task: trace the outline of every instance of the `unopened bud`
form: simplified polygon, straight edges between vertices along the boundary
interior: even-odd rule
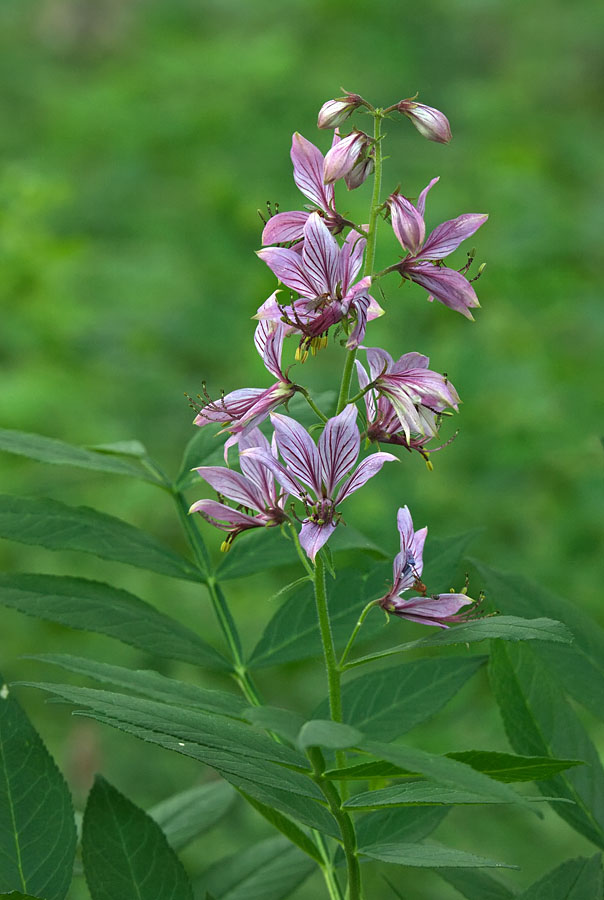
[[[349,118],[354,110],[360,106],[363,102],[362,98],[357,94],[347,93],[346,96],[333,99],[326,102],[319,111],[317,124],[320,129],[336,128]]]
[[[348,190],[352,190],[360,186],[374,170],[374,159],[372,156],[368,156],[357,163],[351,171],[345,178],[345,182],[347,186]]]
[[[429,140],[441,143],[448,143],[452,136],[449,122],[446,116],[437,109],[418,103],[411,99],[406,99],[398,103],[396,109],[410,119],[418,131]]]
[[[335,144],[331,148],[325,156],[323,178],[324,184],[330,184],[348,175],[360,160],[363,159],[370,145],[370,138],[365,133],[356,130]]]

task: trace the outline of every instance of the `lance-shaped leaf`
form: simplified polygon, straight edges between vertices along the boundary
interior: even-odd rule
[[[358,847],[362,851],[365,846],[392,841],[409,843],[422,840],[434,831],[440,824],[448,813],[448,808],[430,808],[426,807],[406,808],[400,808],[377,811],[355,819],[355,826]]]
[[[439,869],[438,874],[468,900],[512,900],[517,896],[517,892],[506,886],[489,874],[481,871],[456,869]]]
[[[219,690],[211,690],[165,676],[151,670],[134,670],[124,667],[115,666],[65,654],[43,654],[30,657],[62,668],[90,678],[101,683],[114,685],[149,699],[185,707],[191,707],[240,719],[244,718],[243,712],[246,708],[246,701],[238,695]]]
[[[295,847],[291,846],[285,838],[275,836],[236,853],[217,862],[195,882],[195,896],[202,899],[208,894],[221,900],[282,900],[290,895],[315,869],[315,862]]]
[[[566,861],[531,886],[518,896],[518,900],[589,900],[600,900],[603,894],[604,887],[601,854],[596,854],[589,859],[582,857]]]
[[[237,796],[232,786],[223,780],[218,780],[207,784],[200,785],[174,795],[161,802],[148,810],[148,814],[161,828],[168,842],[175,851],[184,847],[197,837],[211,828],[227,814]]]
[[[73,550],[91,553],[104,559],[114,560],[177,578],[198,581],[203,577],[195,566],[141,530],[115,517],[87,507],[71,507],[58,501],[49,499],[33,499],[0,494],[0,537],[53,550]]]
[[[228,671],[231,667],[227,659],[193,632],[130,593],[101,582],[65,576],[22,574],[0,574],[0,603],[29,615],[77,629],[101,633],[161,657],[180,660],[217,670]]]
[[[354,796],[343,804],[345,808],[355,811],[388,808],[402,806],[438,806],[471,805],[510,802],[492,797],[487,798],[482,795],[451,788],[428,782],[421,781],[408,784],[398,784],[378,790],[362,792]],[[529,797],[529,801],[543,801],[544,797]]]
[[[193,900],[192,889],[185,871],[158,824],[102,778],[98,775],[89,796],[83,820],[82,853],[86,880],[93,900]]]
[[[534,582],[521,576],[498,572],[472,559],[472,565],[477,569],[480,580],[490,602],[506,613],[517,615],[543,615],[558,619],[566,624],[574,638],[572,645],[566,647],[543,644],[538,646],[538,653],[555,674],[556,678],[573,697],[599,718],[604,717],[604,629],[576,603],[563,599]]]
[[[312,747],[320,747],[330,750],[343,750],[360,744],[364,736],[356,729],[344,724],[327,720],[310,720],[303,725],[298,736],[297,743],[303,750]]]
[[[600,847],[604,847],[604,772],[598,754],[585,729],[546,667],[528,645],[510,646],[499,642],[493,646],[490,665],[491,684],[500,709],[508,737],[514,749],[520,753],[559,756],[584,760],[588,764],[570,770],[538,784],[542,793],[571,800],[573,804],[555,804],[553,809],[573,827]]]
[[[0,676],[0,824],[0,892],[19,891],[49,900],[64,900],[71,882],[76,846],[76,830],[70,794],[63,778],[34,728]]]
[[[7,429],[0,429],[0,449],[13,454],[22,456],[48,463],[78,467],[122,475],[127,475],[155,483],[162,483],[159,477],[133,458],[129,459],[72,445],[46,436]]]
[[[393,740],[434,715],[458,692],[465,683],[486,661],[487,657],[472,656],[468,657],[444,657],[420,660],[367,674],[343,685],[342,698],[344,721],[378,740]],[[329,708],[325,701],[314,713],[317,718],[324,718]]]
[[[299,826],[272,806],[267,805],[240,788],[240,792],[247,802],[271,824],[304,852],[321,865],[324,861],[317,846]]]
[[[457,625],[441,632],[353,660],[345,665],[345,668],[352,668],[382,658],[411,650],[433,647],[447,646],[456,644],[477,642],[487,639],[500,639],[513,642],[530,640],[547,641],[564,644],[572,642],[572,635],[563,623],[546,618],[526,619],[510,616],[501,616],[481,619]]]
[[[517,868],[517,867],[437,844],[399,843],[392,842],[372,845],[363,848],[362,855],[388,863],[413,867],[437,868],[444,867],[479,868]]]

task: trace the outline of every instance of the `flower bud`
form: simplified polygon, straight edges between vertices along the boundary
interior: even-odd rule
[[[350,134],[334,144],[325,156],[323,176],[324,184],[330,184],[348,175],[358,162],[365,156],[370,144],[370,138],[365,133],[355,130]]]
[[[374,170],[374,160],[373,156],[367,156],[367,157],[359,161],[345,178],[345,182],[347,186],[348,190],[352,190],[360,186]]]
[[[335,128],[342,124],[363,101],[361,97],[357,94],[347,93],[345,97],[336,98],[326,102],[319,111],[317,124],[319,129],[324,129]]]
[[[410,119],[418,131],[429,140],[441,143],[448,143],[452,138],[449,122],[446,116],[437,109],[414,102],[411,98],[398,102],[396,109]]]

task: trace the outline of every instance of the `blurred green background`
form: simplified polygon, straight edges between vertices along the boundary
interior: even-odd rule
[[[477,287],[482,306],[473,325],[438,303],[428,304],[419,286],[384,282],[386,316],[372,327],[367,341],[396,355],[415,349],[429,355],[434,369],[447,372],[464,400],[454,444],[435,456],[432,474],[414,454],[349,504],[346,520],[394,550],[396,508],[407,502],[416,522],[440,537],[481,526],[473,552],[499,568],[521,572],[570,597],[603,620],[600,604],[604,331],[601,282],[603,229],[604,59],[600,49],[604,10],[588,0],[573,3],[508,0],[433,0],[411,5],[388,0],[290,0],[287,5],[258,0],[4,0],[0,7],[0,298],[2,305],[0,418],[3,425],[87,445],[138,437],[171,473],[193,428],[183,392],[197,393],[204,378],[211,392],[269,384],[252,344],[252,314],[274,287],[272,274],[254,255],[262,228],[256,209],[277,199],[282,210],[300,208],[289,161],[290,134],[297,129],[326,151],[331,135],[315,130],[316,111],[343,86],[384,107],[412,94],[448,113],[455,138],[447,147],[424,141],[406,120],[388,122],[384,189],[415,195],[435,174],[442,177],[428,201],[428,227],[464,212],[489,212],[490,220],[475,238],[478,260],[489,264]],[[200,778],[197,766],[93,727],[73,724],[66,712],[25,693],[22,698],[70,778],[81,804],[95,765],[138,803],[150,804]],[[90,504],[147,528],[177,548],[183,543],[167,500],[140,484],[3,457],[2,490]],[[557,859],[589,848],[550,812],[543,827],[515,813],[455,813],[438,833],[459,846],[523,864],[517,883],[525,884]],[[211,635],[218,635],[206,604],[192,588],[93,561],[4,543],[4,566],[112,579]],[[3,611],[0,645],[2,667],[10,678],[48,675],[41,667],[18,658],[21,653],[60,650],[140,666],[157,662],[98,637],[73,633]],[[417,741],[432,749],[507,745],[483,680],[475,679],[437,721],[417,731]],[[270,830],[241,807],[227,829],[219,830],[198,847],[197,866]],[[266,683],[273,702],[308,707],[323,688],[307,665]],[[250,643],[271,613],[262,582],[255,578],[229,592]],[[323,390],[338,379],[343,352],[333,345],[295,376]],[[429,874],[394,875],[415,898],[457,896]],[[369,189],[342,196],[339,207],[364,221]],[[385,227],[377,261],[388,265],[397,246]],[[316,897],[320,884],[312,881],[295,896]],[[196,674],[160,663],[162,670],[193,678]],[[270,592],[284,582],[275,574]]]

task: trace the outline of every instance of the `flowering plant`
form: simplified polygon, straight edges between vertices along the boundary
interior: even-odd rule
[[[195,401],[197,426],[176,479],[169,478],[137,442],[85,450],[45,437],[2,431],[0,444],[5,450],[37,459],[144,479],[173,497],[191,552],[183,557],[139,529],[106,514],[56,502],[3,497],[0,520],[3,536],[49,548],[84,551],[204,586],[224,637],[222,648],[126,591],[96,581],[57,575],[5,574],[0,583],[0,600],[7,606],[54,622],[115,637],[151,657],[189,663],[217,679],[230,677],[237,692],[73,656],[47,655],[40,659],[101,683],[102,689],[47,682],[36,686],[78,707],[78,713],[200,762],[220,776],[145,813],[99,775],[89,795],[78,840],[69,791],[47,751],[6,684],[0,691],[0,891],[42,900],[63,900],[71,888],[77,842],[92,900],[190,900],[194,898],[286,898],[315,870],[322,876],[322,894],[336,900],[369,898],[367,883],[393,884],[387,867],[428,867],[438,872],[468,898],[515,895],[500,880],[478,871],[507,864],[427,839],[454,805],[509,804],[528,810],[545,798],[574,829],[604,847],[604,773],[582,726],[564,695],[592,696],[600,638],[589,623],[582,626],[559,599],[474,563],[481,592],[470,597],[468,577],[458,591],[452,589],[469,537],[429,542],[426,527],[416,530],[404,497],[406,452],[417,451],[430,466],[443,419],[459,409],[460,397],[448,377],[429,368],[429,357],[403,346],[398,360],[381,348],[366,345],[374,319],[386,313],[373,296],[384,278],[397,273],[469,320],[479,304],[469,273],[474,254],[457,270],[448,257],[486,222],[486,214],[463,214],[426,232],[425,200],[436,179],[411,200],[398,188],[382,200],[383,124],[406,116],[427,139],[446,145],[452,134],[443,112],[409,99],[378,109],[358,94],[347,93],[322,105],[317,126],[335,131],[326,155],[298,133],[292,138],[293,179],[312,206],[268,218],[258,255],[279,283],[256,311],[255,346],[274,385],[237,389],[213,401],[207,391]],[[437,712],[486,661],[513,750],[427,753],[398,739]],[[226,860],[185,866],[177,851],[227,813],[237,793],[280,834]],[[295,567],[294,579],[278,590],[282,601],[253,651],[245,649],[222,584],[230,579],[284,566]],[[258,689],[256,669],[309,658],[322,660],[327,695],[313,711],[277,708]],[[377,486],[389,482],[401,550],[393,558],[343,521],[342,504],[374,478]],[[564,896],[557,887],[573,882],[576,896],[601,896],[600,860],[564,862],[523,896]],[[299,381],[303,364],[314,365],[330,344],[344,355],[341,380],[330,408]],[[367,223],[354,222],[337,208],[335,184],[354,190],[374,177]],[[392,232],[392,262],[380,272],[375,267],[377,231]],[[225,533],[220,564],[204,540],[205,522]],[[353,114],[374,121],[371,135],[356,127],[343,135]],[[509,786],[512,781],[536,781],[540,794],[521,793]],[[474,643],[491,640],[490,657],[473,653]],[[415,640],[404,640],[409,621],[423,627]],[[457,655],[433,656],[434,650],[461,647]],[[190,488],[215,494],[192,502]]]

